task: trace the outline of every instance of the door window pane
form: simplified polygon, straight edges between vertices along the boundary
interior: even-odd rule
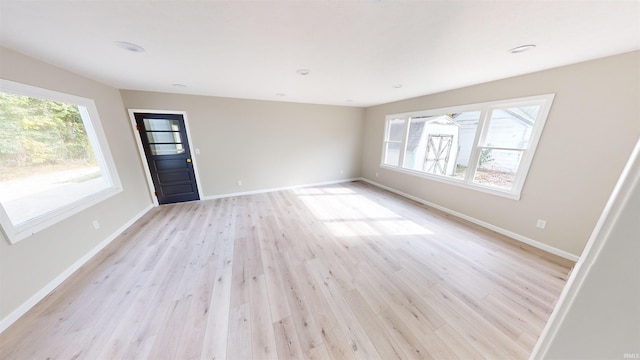
[[[153,155],[171,155],[182,154],[186,152],[182,144],[150,144],[150,148]]]
[[[146,130],[151,131],[180,131],[179,124],[179,120],[163,119],[152,119],[144,118],[144,122]]]
[[[180,133],[178,132],[147,132],[147,136],[149,143],[182,143]]]

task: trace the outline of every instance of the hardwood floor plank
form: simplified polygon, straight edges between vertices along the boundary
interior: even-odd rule
[[[234,247],[232,264],[233,268],[232,273],[231,307],[238,307],[249,302],[249,280],[253,275],[253,267],[250,261],[251,260],[249,251],[250,247],[249,243],[254,239],[250,233],[251,226],[250,222],[251,220],[247,213],[248,209],[246,205],[247,198],[237,198],[236,210],[234,223],[235,225]]]
[[[250,311],[249,304],[247,303],[230,309],[227,349],[227,354],[226,359],[235,360],[251,359],[252,357],[251,327],[250,320]]]
[[[235,209],[232,205],[233,199],[221,199],[211,204],[218,206],[213,228],[207,234],[207,240],[217,244],[211,254],[216,260],[214,269],[207,270],[214,273],[213,282],[205,285],[211,289],[211,295],[208,301],[208,305],[203,316],[206,322],[204,332],[202,336],[202,345],[200,349],[195,349],[196,353],[200,350],[200,356],[195,356],[204,359],[226,359],[229,319],[232,264],[234,246],[234,229]]]
[[[322,283],[319,283],[313,274],[308,262],[300,265],[296,268],[301,288],[307,294],[306,299],[307,303],[315,322],[319,328],[322,338],[322,344],[316,347],[320,347],[324,350],[313,352],[313,349],[307,352],[307,356],[311,353],[317,356],[326,352],[326,358],[343,359],[355,359],[352,349],[339,325],[341,321],[331,309],[325,296],[321,290]]]
[[[304,292],[299,284],[295,266],[289,258],[289,254],[285,253],[280,255],[280,271],[283,277],[285,288],[285,295],[290,306],[291,316],[290,318],[295,325],[301,348],[303,352],[307,352],[322,342],[321,330],[315,323],[312,315],[308,306]]]
[[[401,345],[394,341],[389,335],[385,326],[380,319],[379,314],[374,312],[368,305],[364,298],[356,288],[346,295],[353,311],[363,329],[375,347],[379,355],[383,359],[404,359],[404,352]]]
[[[401,345],[401,349],[404,353],[404,357],[411,359],[435,359],[423,345],[421,342],[406,326],[395,314],[392,308],[391,308],[378,315],[388,330],[388,332],[393,339]]]
[[[304,358],[308,360],[319,360],[328,359],[332,358],[326,348],[324,344],[319,344],[319,345],[311,349],[304,354]]]
[[[276,346],[279,359],[303,359],[306,357],[302,350],[300,341],[298,337],[295,325],[290,317],[287,317],[273,323],[276,342]]]
[[[231,306],[230,298],[232,282],[232,265],[230,261],[223,261],[224,266],[217,269],[213,290],[207,314],[207,323],[203,343],[201,359],[226,359],[230,310]],[[225,242],[233,243],[230,238]],[[227,254],[223,258],[231,255]]]
[[[454,329],[450,325],[446,324],[436,330],[436,334],[442,339],[442,341],[448,344],[450,349],[455,352],[456,356],[450,358],[469,359],[485,359],[485,357],[472,346]]]
[[[187,328],[184,320],[189,312],[189,309],[192,304],[192,298],[190,297],[177,300],[173,300],[170,304],[172,308],[167,315],[166,321],[161,331],[158,332],[154,345],[149,354],[149,357],[153,359],[157,359],[165,357],[173,359],[177,358],[177,347],[183,331]]]
[[[275,252],[274,240],[279,234],[276,228],[277,224],[274,217],[272,215],[262,218],[266,225],[265,233],[261,236],[259,246],[261,251],[261,255],[265,280],[270,301],[269,303],[272,322],[276,322],[291,315],[290,309],[285,293],[285,289],[280,271],[278,265],[278,259]]]
[[[250,282],[250,291],[251,339],[252,357],[256,359],[277,359],[277,352],[273,324],[271,317],[268,293],[265,282],[264,275],[260,275],[252,278]]]
[[[439,284],[428,290],[435,296],[439,298],[444,305],[448,307],[448,312],[453,314],[445,320],[455,329],[462,334],[474,339],[472,344],[476,345],[492,358],[524,358],[526,357],[521,348],[510,339],[491,324],[480,320],[480,316],[467,306],[453,294]]]
[[[197,278],[196,286],[192,295],[190,295],[192,302],[186,317],[193,320],[184,330],[179,336],[180,340],[176,355],[176,359],[193,359],[200,358],[207,326],[207,317],[210,310],[210,301],[214,287],[217,272],[216,263],[211,256],[211,261],[201,265],[201,271]]]
[[[539,334],[540,330],[546,324],[538,318],[530,315],[526,308],[520,307],[516,302],[509,302],[505,299],[500,300],[496,295],[492,294],[483,299],[484,307],[493,311],[511,322],[514,327],[521,329],[524,333],[535,334]]]
[[[371,275],[358,270],[354,271],[354,290],[357,290],[362,296],[375,315],[389,308],[390,304],[386,300],[384,296],[380,292],[380,284],[373,279]]]
[[[402,313],[411,314],[411,316],[418,317],[433,330],[437,329],[446,322],[433,307],[429,303],[422,300],[420,293],[416,292],[419,287],[405,283],[406,279],[400,278],[400,273],[388,274],[366,263],[360,263],[358,267],[360,271],[374,279],[380,294],[384,297],[389,307]]]
[[[151,287],[146,289],[137,296],[134,303],[123,317],[123,321],[120,322],[109,338],[98,356],[100,358],[122,358],[130,343],[129,339],[135,339],[136,332],[144,318],[148,305],[146,299],[153,296],[156,288]]]
[[[308,262],[311,276],[315,276],[317,282],[321,293],[323,293],[329,307],[337,318],[341,320],[337,324],[342,331],[346,338],[354,356],[359,359],[379,359],[379,354],[366,334],[347,302],[345,297],[346,293],[342,291],[339,285],[335,280],[330,270],[323,265],[318,259]]]

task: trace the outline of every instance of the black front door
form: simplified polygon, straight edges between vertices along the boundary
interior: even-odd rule
[[[179,114],[134,113],[147,161],[154,185],[159,204],[163,204],[188,201],[199,200],[197,185],[189,145],[187,138],[183,116]]]

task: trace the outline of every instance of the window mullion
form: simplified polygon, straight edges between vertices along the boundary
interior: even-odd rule
[[[381,153],[380,164],[385,164],[385,160],[387,155],[388,150],[388,146],[389,140],[388,136],[390,124],[390,119],[387,117],[385,120],[385,125],[383,135],[383,148]]]
[[[478,146],[479,149],[487,149],[498,150],[515,151],[519,151],[523,152],[527,150],[526,148],[507,147],[503,147],[487,146]]]
[[[472,181],[478,165],[480,154],[480,143],[486,131],[485,130],[486,124],[488,124],[487,118],[490,113],[489,109],[486,106],[482,108],[480,116],[478,125],[476,129],[476,133],[474,139],[474,145],[471,152],[470,157],[469,164],[466,171],[464,179],[465,183],[471,183]]]
[[[404,128],[403,133],[402,140],[400,143],[400,147],[399,162],[398,167],[403,168],[404,166],[404,159],[406,151],[407,144],[408,130],[410,123],[410,117],[405,117],[404,119],[403,117],[404,123]]]

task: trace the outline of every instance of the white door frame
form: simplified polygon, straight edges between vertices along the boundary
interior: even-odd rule
[[[140,133],[137,129],[137,126],[134,113],[174,114],[182,115],[184,122],[192,160],[193,168],[196,180],[199,198],[202,199],[202,191],[196,158],[197,151],[192,140],[188,119],[186,111],[161,110],[143,109],[128,109],[130,121],[138,149],[138,153],[146,176],[147,186],[150,196],[153,202],[154,206],[159,206],[155,188],[147,161],[142,142]]]

